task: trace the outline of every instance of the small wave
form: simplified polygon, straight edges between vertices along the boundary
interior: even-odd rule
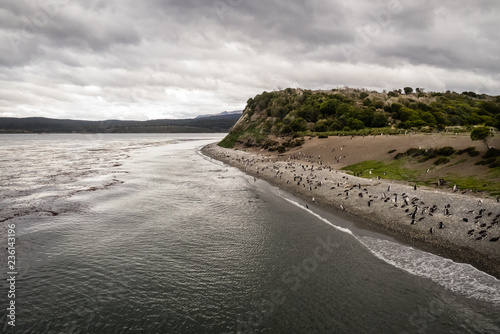
[[[303,205],[299,203],[289,199],[285,197],[281,197],[290,203],[307,211],[312,215],[331,226],[340,231],[353,235],[352,231],[346,228],[341,227],[336,225],[332,223],[328,220],[317,214]]]
[[[450,290],[463,294],[470,297],[491,302],[496,306],[500,306],[500,281],[468,264],[458,263],[443,257],[392,242],[365,236],[358,238],[374,255],[388,263],[417,276],[428,278]]]
[[[351,230],[338,226],[297,202],[282,196],[280,196],[290,203],[305,210],[317,218],[338,230],[352,235],[361,243],[369,249],[375,256],[384,261],[413,275],[428,278],[449,290],[462,294],[469,297],[489,302],[496,306],[500,306],[500,281],[494,277],[475,268],[468,264],[458,263],[446,258],[386,240],[365,236],[357,236],[353,234]]]

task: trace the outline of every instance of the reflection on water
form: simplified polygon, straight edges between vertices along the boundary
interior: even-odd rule
[[[1,142],[1,220],[17,224],[19,265],[16,332],[51,333],[117,333],[140,332],[163,333],[307,333],[347,333],[360,332],[415,333],[498,332],[500,323],[497,317],[499,308],[486,299],[468,298],[462,294],[451,291],[455,285],[445,288],[428,279],[409,274],[387,259],[382,260],[370,252],[383,242],[365,239],[369,249],[348,231],[325,224],[325,220],[284,199],[276,189],[199,154],[195,148],[223,137],[219,135],[107,135],[92,139],[83,135],[31,136],[9,136]],[[402,250],[386,243],[377,250],[388,257]],[[2,332],[13,332],[2,317],[0,324]],[[5,283],[5,270],[2,266],[0,277]],[[412,257],[421,257],[423,253],[415,252]]]

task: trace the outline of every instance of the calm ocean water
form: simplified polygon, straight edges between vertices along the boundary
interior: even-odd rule
[[[0,135],[0,226],[2,247],[7,249],[7,224],[15,224],[16,243],[15,328],[9,325],[7,315],[9,285],[6,250],[0,260],[0,279],[1,333],[481,333],[500,333],[500,281],[471,267],[416,250],[358,229],[352,223],[320,210],[308,211],[299,201],[262,181],[256,181],[239,171],[203,156],[199,151],[200,146],[222,139],[221,135],[76,135]]]

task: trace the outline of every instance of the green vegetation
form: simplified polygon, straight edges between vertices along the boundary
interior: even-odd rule
[[[439,158],[435,161],[434,162],[435,166],[436,165],[446,164],[450,162],[450,159],[446,157],[441,157]]]
[[[238,139],[244,132],[243,130],[239,130],[241,131],[234,132],[230,132],[218,145],[224,148],[234,148],[235,145]]]
[[[489,168],[496,168],[500,167],[500,150],[494,148],[490,148],[484,156],[482,157],[483,159],[477,162],[476,161],[476,165],[488,165]]]
[[[457,184],[461,190],[470,190],[484,192],[490,193],[489,194],[494,197],[500,195],[500,184],[499,179],[497,173],[488,173],[488,175],[484,177],[472,176],[461,176],[453,174],[449,174],[445,177],[449,184]]]
[[[479,127],[477,127],[472,130],[470,135],[472,140],[482,140],[488,149],[489,149],[488,138],[493,137],[493,133],[491,129],[491,128],[483,126]]]
[[[354,174],[360,174],[365,176],[370,175],[370,177],[377,177],[395,180],[401,180],[413,182],[416,182],[417,178],[423,171],[416,169],[411,169],[403,168],[404,161],[400,160],[389,163],[385,163],[381,161],[370,160],[362,162],[347,166],[341,169],[352,172]],[[371,171],[371,174],[368,173]]]
[[[481,152],[477,151],[475,147],[469,147],[469,148],[457,151],[458,156],[459,155],[463,155],[461,154],[467,153],[472,157],[478,156],[480,153]]]
[[[410,164],[411,168],[403,167],[408,159],[400,159],[390,163],[385,163],[381,161],[377,161],[371,160],[347,166],[342,169],[350,173],[370,178],[377,177],[395,180],[399,180],[429,186],[437,184],[437,178],[427,178],[426,168],[415,167],[415,164]],[[448,173],[444,178],[446,181],[446,186],[451,187],[455,184],[462,190],[470,190],[483,192],[487,192],[492,196],[496,196],[500,195],[500,168],[492,168],[485,176],[462,176]],[[450,159],[446,157],[440,157],[434,164],[439,165],[438,161],[443,160],[444,163],[448,163]],[[467,159],[462,159],[452,164],[454,165],[465,162]],[[500,150],[496,150],[499,151],[491,154],[500,154]]]
[[[236,140],[231,138],[230,142],[238,142],[246,145],[251,142],[265,143],[256,137],[258,133],[263,136],[274,135],[282,137],[305,136],[317,136],[323,138],[327,136],[393,134],[399,134],[408,131],[428,132],[449,130],[455,132],[474,131],[478,134],[478,129],[495,127],[500,128],[500,96],[491,96],[469,92],[458,93],[448,91],[444,93],[436,92],[424,92],[423,88],[404,87],[404,94],[402,89],[381,93],[359,89],[350,88],[316,91],[289,88],[272,92],[264,92],[248,100],[243,115],[231,132],[231,136],[239,132]],[[255,126],[251,140],[244,136],[251,126]],[[488,140],[482,138],[479,132],[478,140]]]
[[[406,156],[415,158],[419,158],[418,162],[422,163],[429,160],[434,158],[439,157],[434,163],[436,165],[445,164],[450,162],[449,156],[453,155],[457,151],[453,148],[448,146],[443,148],[433,149],[425,149],[412,148],[408,149],[405,153],[398,153],[395,157],[396,161]]]

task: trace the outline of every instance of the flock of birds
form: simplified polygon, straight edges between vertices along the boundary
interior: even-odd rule
[[[382,191],[377,190],[369,191],[370,187],[380,185],[380,183],[374,184],[363,184],[359,183],[360,179],[356,179],[358,183],[349,180],[349,176],[340,174],[328,164],[322,162],[321,156],[316,157],[300,153],[286,156],[270,157],[259,155],[243,156],[222,154],[224,159],[244,167],[246,171],[253,172],[257,174],[269,172],[274,179],[278,179],[285,183],[294,185],[312,193],[311,201],[315,203],[314,190],[327,187],[332,192],[332,196],[336,196],[341,199],[340,210],[346,210],[343,204],[357,196],[357,206],[363,199],[368,207],[383,203],[389,209],[393,210],[398,208],[404,211],[410,225],[417,225],[426,219],[431,221],[434,225],[428,231],[430,235],[435,234],[439,230],[445,229],[448,224],[460,224],[471,227],[467,232],[468,237],[473,238],[477,241],[486,240],[497,242],[500,238],[499,232],[500,213],[495,215],[492,210],[483,209],[483,202],[480,198],[474,206],[465,210],[451,208],[451,204],[440,205],[434,204],[428,204],[416,196],[417,186],[413,187],[413,194],[403,193],[399,194],[391,190],[391,184]],[[334,159],[338,162],[346,156],[335,155]],[[341,152],[346,146],[340,146]],[[458,191],[455,186],[454,191]],[[354,176],[360,176],[361,173]],[[444,219],[435,219],[439,217]]]

